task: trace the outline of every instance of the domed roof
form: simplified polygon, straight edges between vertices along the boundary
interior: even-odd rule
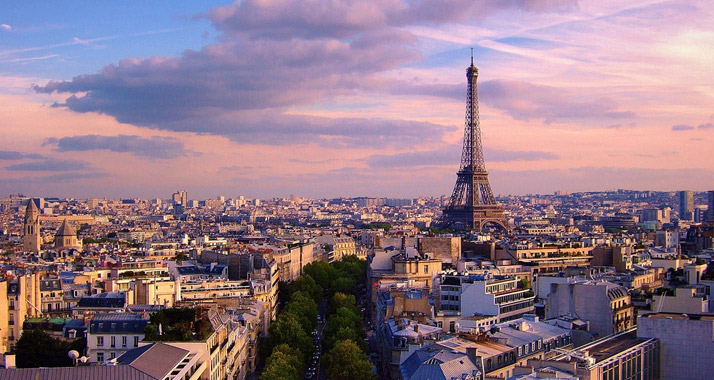
[[[74,228],[68,223],[66,219],[64,219],[63,222],[55,236],[75,236],[76,238],[76,232]]]

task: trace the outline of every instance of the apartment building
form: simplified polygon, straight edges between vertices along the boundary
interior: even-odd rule
[[[101,363],[107,360],[115,359],[131,349],[139,347],[139,343],[144,337],[144,329],[149,323],[148,315],[144,313],[97,313],[90,319],[87,335],[87,356],[90,362],[94,362]]]
[[[552,283],[546,299],[545,312],[546,320],[564,315],[572,315],[590,323],[590,330],[602,337],[628,329],[634,325],[634,307],[627,289],[621,286],[605,281],[579,280],[572,279],[564,283]]]
[[[463,317],[478,315],[496,316],[500,322],[518,318],[525,314],[533,312],[535,294],[528,288],[518,288],[519,278],[510,276],[493,276],[489,274],[477,275],[461,275],[454,272],[441,274],[434,287],[438,292],[435,302],[436,310],[445,314],[454,314]]]

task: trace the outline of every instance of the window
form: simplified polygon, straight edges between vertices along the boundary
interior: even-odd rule
[[[127,336],[122,336],[122,347],[125,348],[127,347]]]
[[[104,343],[104,337],[102,336],[97,336],[96,338],[97,346],[99,347],[103,347]]]
[[[111,346],[112,348],[116,347],[116,338],[115,336],[111,336]]]
[[[104,360],[104,353],[102,352],[98,352],[97,355],[97,361],[99,362],[103,362]]]
[[[116,354],[115,352],[111,352],[110,355],[110,359],[112,359],[116,358]]]
[[[138,347],[139,340],[139,336],[134,336],[133,339],[133,347]]]
[[[422,270],[424,270],[424,274],[428,274],[428,265],[424,265],[424,269]]]

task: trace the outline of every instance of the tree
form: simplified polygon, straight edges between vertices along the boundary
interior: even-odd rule
[[[301,291],[299,291],[292,294],[290,301],[282,312],[285,313],[292,313],[299,321],[304,331],[309,335],[317,325],[318,309],[317,305],[310,296],[310,295]]]
[[[334,314],[340,307],[345,307],[351,310],[356,314],[359,314],[359,309],[357,309],[355,296],[353,295],[337,292],[331,297],[329,307],[329,313]]]
[[[332,282],[332,287],[330,288],[336,292],[349,293],[354,293],[357,288],[357,282],[353,278],[349,277],[341,277]]]
[[[364,331],[361,325],[362,321],[360,317],[347,307],[340,307],[335,313],[331,315],[324,330],[325,341],[330,340],[333,342],[337,340],[338,332],[342,329],[348,329],[353,331],[355,336],[360,339],[364,337]],[[345,331],[341,335],[346,336]]]
[[[67,355],[70,350],[70,344],[51,337],[43,331],[39,330],[24,330],[16,346],[17,361],[16,363],[18,368],[55,367],[71,366],[73,364],[71,359]]]
[[[324,289],[328,288],[333,280],[337,277],[337,273],[335,268],[326,262],[322,261],[316,261],[306,265],[303,269],[303,273],[308,275],[312,277],[318,285],[319,285]]]
[[[290,285],[289,290],[289,294],[291,295],[296,292],[301,291],[309,294],[316,304],[322,300],[323,290],[315,281],[310,275],[304,274],[295,281]]]
[[[292,365],[294,361],[290,356],[285,354],[282,352],[276,352],[269,357],[260,379],[263,380],[301,380],[301,370]]]
[[[206,339],[212,333],[212,328],[209,321],[200,319],[196,321],[196,310],[192,308],[169,308],[153,313],[150,317],[150,324],[145,327],[144,332],[145,336],[144,341],[190,341],[194,339],[194,333],[196,333],[199,339]],[[162,328],[162,333],[160,336],[157,329],[160,324]]]
[[[518,284],[518,287],[522,289],[528,289],[532,286],[529,280],[530,279],[524,278],[520,280]]]
[[[353,329],[345,327],[340,327],[339,329],[329,336],[325,335],[324,346],[325,351],[330,351],[338,343],[345,340],[351,340],[357,342],[359,339],[357,332]],[[364,347],[359,347],[362,349]]]
[[[343,340],[335,345],[328,353],[325,358],[327,365],[326,371],[329,379],[373,380],[377,378],[372,372],[372,365],[367,359],[366,353],[362,352],[355,342],[351,340]]]
[[[298,348],[292,347],[288,343],[284,343],[275,347],[272,352],[271,357],[277,353],[285,354],[288,359],[291,365],[298,369],[302,368],[302,364],[305,358],[302,353]],[[267,364],[269,364],[270,358],[268,358]]]
[[[275,347],[282,343],[286,343],[298,349],[307,356],[312,355],[313,349],[312,340],[303,329],[299,321],[293,313],[281,313],[275,321],[271,323],[268,329],[268,336],[261,348],[263,357],[267,357]]]

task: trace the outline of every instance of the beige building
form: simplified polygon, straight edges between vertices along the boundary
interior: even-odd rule
[[[666,294],[653,296],[652,311],[672,313],[700,314],[709,312],[709,303],[708,298],[702,287],[688,286],[686,287],[676,288],[673,295]]]
[[[613,380],[617,379],[638,380],[645,380],[668,379],[664,376],[660,377],[660,369],[665,366],[660,363],[660,340],[640,336],[634,327],[619,333],[600,339],[571,351],[566,351],[551,360],[543,361],[539,365],[549,365],[566,370],[565,364],[575,365],[568,372],[576,375],[580,380]],[[687,375],[683,378],[694,379],[701,379],[709,377],[690,376],[690,372],[684,371]],[[533,362],[528,364],[537,364]]]
[[[590,331],[596,332],[601,338],[627,329],[633,326],[635,322],[634,307],[627,289],[621,286],[604,281],[579,281],[581,282],[557,283],[552,283],[546,300],[545,315],[546,319],[556,318],[563,315],[572,315],[590,323]]]
[[[82,244],[78,240],[76,231],[65,218],[62,223],[55,236],[55,248],[60,250],[71,249],[75,249],[82,250]]]
[[[659,341],[660,352],[655,362],[661,367],[661,380],[711,379],[714,372],[714,324],[714,314],[684,314],[678,313],[653,313],[642,316],[638,319],[637,336],[643,339],[655,339]]]
[[[2,339],[0,346],[5,345],[5,351],[12,351],[20,337],[23,329],[23,323],[26,319],[40,316],[42,313],[40,308],[41,304],[41,297],[36,279],[37,275],[32,274],[19,276],[10,282],[2,282],[0,289],[0,310],[7,310],[7,313],[1,313],[5,317],[0,317],[0,335]],[[7,302],[3,308],[2,303]]]
[[[591,265],[593,247],[581,247],[577,248],[563,247],[542,247],[519,246],[515,247],[500,247],[495,250],[493,260],[511,260],[512,264],[521,264],[525,266],[529,266],[534,274],[557,273],[564,270],[569,267],[587,267]]]
[[[24,220],[23,235],[23,250],[26,252],[39,252],[41,248],[40,221],[39,223],[40,212],[33,199],[29,199]]]
[[[315,238],[315,243],[322,245],[324,250],[328,253],[328,262],[339,261],[344,257],[350,255],[354,255],[357,253],[355,241],[351,237],[330,235],[323,235]]]

